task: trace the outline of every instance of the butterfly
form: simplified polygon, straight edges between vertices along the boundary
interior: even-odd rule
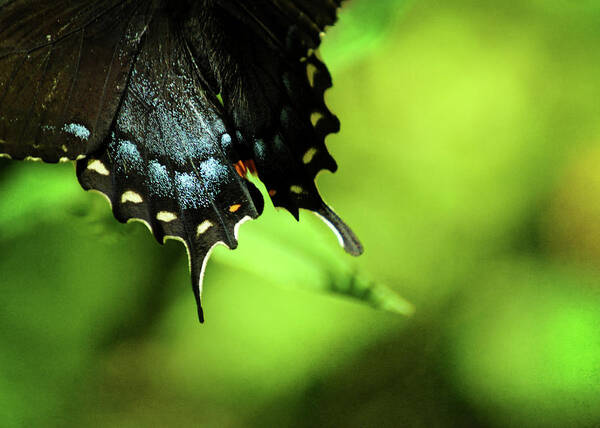
[[[187,249],[194,293],[201,323],[204,319],[201,301],[203,272],[212,249],[219,244],[235,249],[239,225],[260,215],[265,205],[260,191],[248,180],[248,174],[256,174],[265,186],[274,205],[285,208],[298,220],[300,207],[314,212],[329,225],[348,254],[359,255],[363,248],[351,229],[331,210],[318,193],[314,180],[320,170],[336,171],[337,165],[324,144],[325,136],[338,131],[340,124],[324,103],[324,92],[332,86],[330,74],[316,53],[325,27],[333,25],[342,0],[4,0],[0,0],[0,154],[16,160],[31,159],[47,162],[76,161],[76,175],[83,189],[99,191],[108,198],[117,221],[137,219],[146,223],[160,244],[168,238],[181,240]]]

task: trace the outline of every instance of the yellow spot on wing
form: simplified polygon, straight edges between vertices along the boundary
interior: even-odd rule
[[[292,185],[290,188],[290,191],[297,194],[301,194],[303,192],[303,188],[300,186],[296,185]]]
[[[320,112],[313,112],[310,117],[312,125],[313,125],[314,128],[318,122],[322,117],[323,119],[323,114]]]
[[[233,213],[237,211],[238,211],[241,206],[241,204],[234,204],[230,206],[229,209],[230,212]]]
[[[61,147],[61,148],[65,153],[69,151],[68,150],[67,146],[63,144]]]
[[[314,83],[315,75],[317,71],[317,67],[313,64],[312,63],[308,63],[306,69],[307,76],[309,83],[311,87],[314,87]]]
[[[138,204],[143,202],[143,198],[138,193],[129,190],[123,193],[121,199],[121,203],[125,203],[129,202],[133,203]]]
[[[177,219],[177,215],[175,213],[166,211],[159,211],[156,216],[157,220],[168,223]]]
[[[107,176],[109,175],[109,171],[105,166],[100,160],[90,160],[87,165],[87,169],[94,171],[101,175]]]
[[[197,226],[197,236],[199,236],[205,233],[213,224],[210,220],[205,220]]]
[[[309,164],[312,160],[317,152],[317,149],[313,147],[312,147],[308,149],[303,156],[302,160],[304,164]]]

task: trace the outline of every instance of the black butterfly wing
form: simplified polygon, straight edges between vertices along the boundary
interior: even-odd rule
[[[78,163],[77,173],[83,188],[99,190],[110,199],[115,217],[122,222],[132,219],[142,219],[161,243],[169,236],[185,242],[189,254],[193,285],[201,321],[203,317],[200,302],[202,276],[206,261],[212,248],[220,243],[232,248],[237,246],[237,229],[244,220],[258,217],[263,207],[262,197],[256,188],[239,175],[233,165],[241,159],[234,149],[236,137],[223,121],[224,112],[216,98],[203,88],[201,77],[187,48],[177,29],[177,22],[168,15],[160,13],[155,15],[145,34],[141,50],[133,65],[131,77],[112,131],[103,149]]]
[[[308,49],[315,49],[320,45],[322,33],[326,28],[336,22],[338,10],[343,0],[321,0],[317,1],[311,0],[257,0],[250,2],[239,0],[225,0],[220,3],[229,13],[246,22],[249,26],[253,27],[256,34],[262,37],[264,41],[277,47],[278,51],[299,57],[306,56]]]
[[[9,0],[0,2],[0,152],[14,159],[39,158],[48,162],[56,162],[62,158],[73,159],[98,149],[108,133],[125,87],[132,60],[139,50],[139,44],[151,15],[151,2],[115,0],[59,0],[53,1]]]
[[[337,167],[324,142],[326,135],[339,131],[339,121],[329,110],[324,101],[324,93],[331,85],[331,77],[325,65],[319,60],[314,51],[320,43],[320,34],[326,26],[335,22],[336,12],[340,2],[328,0],[319,1],[259,0],[248,2],[237,0],[205,1],[196,6],[184,28],[185,36],[189,42],[207,81],[222,98],[239,136],[239,143],[247,157],[255,161],[260,179],[264,182],[275,205],[285,207],[297,218],[301,207],[318,214],[334,230],[347,252],[358,256],[362,251],[362,246],[350,228],[327,206],[318,193],[314,180],[319,171],[324,169],[334,172]]]
[[[326,107],[322,96],[331,83],[328,71],[312,50],[319,45],[319,32],[334,21],[338,2],[303,0],[293,2],[286,0],[165,2],[160,0],[60,0],[56,2],[22,0],[0,2],[0,151],[16,159],[35,157],[50,162],[78,158],[77,173],[83,188],[101,191],[110,200],[115,217],[122,222],[138,218],[146,223],[160,242],[169,237],[182,240],[188,249],[193,285],[202,321],[200,300],[203,269],[211,249],[219,243],[236,248],[238,226],[245,220],[258,217],[263,207],[262,196],[233,166],[241,161],[254,161],[274,203],[298,216],[298,208],[307,208],[321,215],[337,234],[347,252],[358,254],[363,250],[353,233],[322,200],[313,181],[320,169],[337,169],[323,142],[327,134],[338,131],[339,121]]]

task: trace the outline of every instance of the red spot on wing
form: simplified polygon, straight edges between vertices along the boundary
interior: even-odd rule
[[[252,174],[256,175],[257,173],[256,165],[252,159],[248,159],[250,160],[241,160],[235,163],[233,167],[237,170],[236,171],[242,178],[246,178],[246,177],[249,172]]]

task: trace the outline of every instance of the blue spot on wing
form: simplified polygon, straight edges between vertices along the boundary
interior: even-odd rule
[[[221,140],[221,146],[223,150],[227,152],[230,148],[232,143],[232,139],[230,135],[227,133],[226,133],[222,135]]]
[[[67,124],[63,126],[62,130],[65,132],[75,136],[84,141],[89,138],[91,134],[89,130],[85,126],[74,123],[70,123],[72,124]]]
[[[182,168],[189,164],[189,159],[205,159],[217,156],[219,149],[219,141],[223,141],[221,136],[225,131],[224,125],[219,118],[202,118],[201,124],[198,128],[198,122],[188,120],[191,112],[173,108],[161,102],[154,106],[153,110],[149,112],[148,123],[150,129],[160,129],[160,133],[151,133],[146,135],[144,144],[151,155],[157,158],[167,158],[178,167]],[[125,131],[130,132],[136,129],[132,124],[123,120],[121,125]]]
[[[142,173],[144,165],[144,163],[138,149],[135,144],[130,141],[124,140],[114,141],[109,144],[109,150],[114,159],[114,164],[117,170],[126,174],[130,172]]]
[[[262,161],[266,161],[267,159],[267,147],[265,143],[261,140],[260,139],[255,141],[254,146],[254,153],[257,159],[261,160]]]
[[[176,172],[175,177],[176,186],[179,194],[179,199],[181,204],[184,209],[206,207],[210,204],[205,195],[203,187],[197,177],[191,174]]]
[[[179,198],[183,208],[193,208],[208,207],[214,200],[218,194],[220,187],[231,180],[231,172],[228,167],[217,160],[213,158],[200,163],[199,168],[199,178],[195,174],[175,172],[175,182],[179,194]]]
[[[219,162],[215,159],[209,159],[200,163],[200,172],[203,186],[207,194],[213,199],[218,191],[221,183],[228,182],[230,178],[230,171],[228,167]]]
[[[148,166],[148,172],[147,183],[150,193],[156,196],[163,197],[168,197],[172,195],[172,184],[166,167],[153,159]]]
[[[117,154],[118,156],[124,159],[128,159],[136,163],[142,161],[140,154],[136,146],[132,142],[128,141],[121,140],[118,145]]]

